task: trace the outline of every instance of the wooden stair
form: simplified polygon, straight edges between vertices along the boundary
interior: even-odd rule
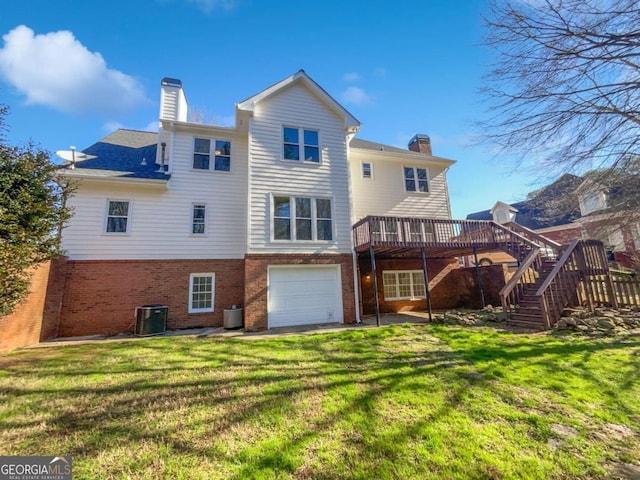
[[[537,280],[527,288],[517,304],[514,311],[507,320],[507,325],[512,326],[536,330],[542,330],[546,328],[542,309],[539,298],[535,295],[540,287],[545,281],[555,266],[556,260],[552,258],[547,257],[542,259],[542,266],[538,273]]]

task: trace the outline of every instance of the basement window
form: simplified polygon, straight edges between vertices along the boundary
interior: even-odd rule
[[[383,287],[385,300],[416,300],[425,299],[426,295],[424,281],[424,273],[420,270],[406,270],[402,271],[383,271]]]
[[[215,273],[192,273],[190,276],[189,299],[189,313],[197,313],[214,312],[214,287]]]

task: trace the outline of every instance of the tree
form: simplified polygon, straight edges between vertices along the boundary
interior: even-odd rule
[[[583,172],[596,169],[605,174],[625,172],[640,148],[640,3],[636,0],[493,0],[487,21],[487,44],[497,52],[497,62],[487,76],[484,90],[490,104],[491,118],[483,124],[483,139],[505,152],[516,155],[520,164],[534,162],[538,171],[548,173]]]
[[[0,105],[0,316],[10,313],[18,302],[27,294],[31,267],[44,260],[54,257],[59,254],[59,231],[70,216],[70,210],[65,204],[71,189],[68,185],[59,182],[56,175],[57,166],[52,163],[49,153],[37,148],[32,144],[22,147],[8,146],[3,133],[6,129],[4,121],[8,111],[6,106]]]

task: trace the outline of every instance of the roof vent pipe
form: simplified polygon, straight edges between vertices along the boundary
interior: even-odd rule
[[[166,142],[162,142],[161,145],[162,149],[161,150],[161,161],[158,173],[165,173],[165,156],[166,146]]]

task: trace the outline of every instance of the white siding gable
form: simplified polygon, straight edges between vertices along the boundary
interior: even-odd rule
[[[351,251],[351,231],[349,197],[349,176],[347,156],[345,121],[307,88],[299,83],[294,84],[257,103],[255,107],[249,130],[249,252],[286,252],[307,253],[338,252],[345,253]],[[334,239],[330,242],[272,242],[272,216],[271,207],[273,195],[288,195],[318,198],[330,198],[332,202]],[[283,160],[283,126],[309,129],[318,131],[321,160],[319,164]]]
[[[366,150],[350,148],[350,165],[353,188],[353,197],[354,223],[365,216],[372,215],[429,218],[451,218],[446,175],[447,168],[438,163],[409,156],[402,158],[395,155],[386,156],[381,153],[370,153]],[[427,168],[429,189],[428,193],[405,191],[403,167]],[[370,163],[372,167],[372,178],[363,178],[362,171],[362,162]]]

